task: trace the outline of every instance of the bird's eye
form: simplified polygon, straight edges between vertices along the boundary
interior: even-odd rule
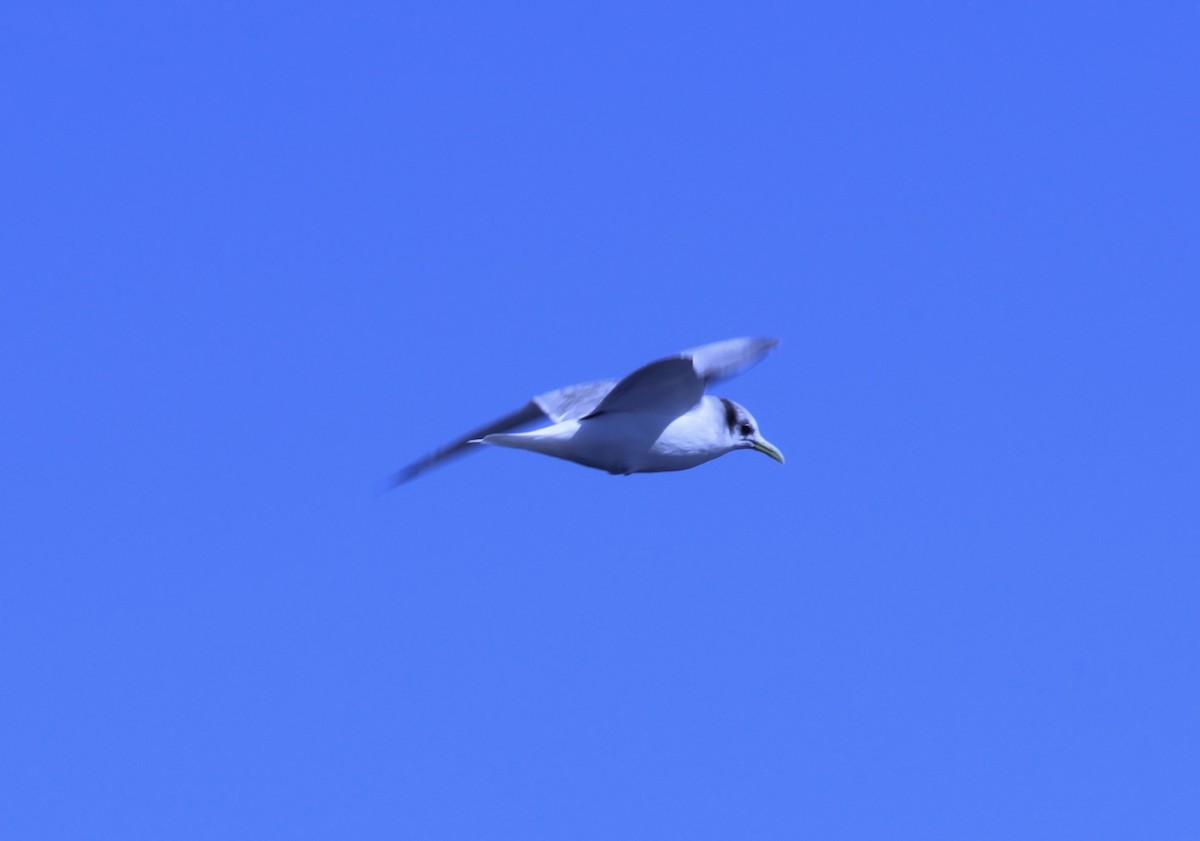
[[[743,436],[750,436],[753,432],[753,427],[748,423],[741,423],[740,431]]]

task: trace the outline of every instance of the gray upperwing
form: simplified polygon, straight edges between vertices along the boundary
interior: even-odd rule
[[[683,356],[677,356],[650,363],[638,369],[620,381],[592,412],[591,416],[612,412],[637,412],[682,415],[694,406],[703,395],[705,383],[696,373],[691,359]]]
[[[736,376],[764,358],[779,342],[773,338],[737,338],[708,344],[646,365],[624,378],[608,393],[591,414],[596,415],[606,412],[650,412],[683,415],[699,401],[709,383]]]
[[[583,418],[592,413],[601,402],[613,389],[618,383],[614,380],[607,380],[571,385],[535,396],[533,400],[547,416],[556,423]]]
[[[392,487],[405,483],[440,463],[463,454],[473,440],[480,439],[487,435],[506,431],[547,417],[535,398],[518,410],[461,436],[450,443],[429,454],[399,471],[394,475],[391,483]]]

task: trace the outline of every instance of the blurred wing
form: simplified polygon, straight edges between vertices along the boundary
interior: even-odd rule
[[[546,413],[540,408],[535,399],[530,401],[522,408],[490,423],[469,432],[406,467],[395,474],[391,483],[393,487],[407,482],[433,467],[464,453],[472,441],[496,433],[507,431],[522,425],[546,418]]]
[[[779,343],[774,338],[739,338],[709,344],[643,366],[619,382],[599,403],[591,415],[609,412],[642,412],[684,414],[699,401],[709,383],[733,377],[757,363]]]
[[[521,426],[548,419],[554,423],[583,417],[591,412],[616,385],[616,381],[602,381],[569,386],[535,396],[522,408],[465,434],[396,473],[391,482],[392,487],[414,479],[429,469],[465,453],[470,448],[471,442],[493,434],[509,431]]]

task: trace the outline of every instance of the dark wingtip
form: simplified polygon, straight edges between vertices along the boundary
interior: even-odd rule
[[[393,490],[417,477],[422,471],[422,466],[418,464],[407,467],[392,474],[388,479],[386,483],[385,492]]]
[[[408,482],[429,470],[449,460],[460,456],[477,445],[490,434],[508,430],[546,416],[535,401],[531,400],[520,409],[468,433],[452,443],[448,444],[393,474],[388,483],[387,490],[393,489]]]

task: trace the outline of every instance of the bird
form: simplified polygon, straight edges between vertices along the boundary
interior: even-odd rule
[[[710,384],[736,376],[757,363],[779,344],[776,338],[737,338],[711,343],[645,364],[622,379],[580,383],[536,395],[519,409],[463,435],[393,474],[392,487],[404,484],[440,464],[483,444],[538,452],[618,475],[686,470],[736,450],[756,450],[783,464],[784,455],[761,435],[757,422],[746,408],[729,399],[704,393]],[[550,424],[525,432],[511,431],[539,421]]]

